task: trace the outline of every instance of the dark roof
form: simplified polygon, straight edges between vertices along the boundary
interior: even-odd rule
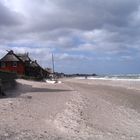
[[[52,69],[50,68],[46,68],[45,71],[51,74],[52,73],[53,73]]]
[[[23,62],[27,61],[31,61],[31,60],[28,55],[28,53],[24,53],[26,54],[16,54]]]
[[[12,52],[14,51],[10,51],[1,59],[0,60],[1,61],[22,61]]]
[[[40,65],[36,62],[38,61],[32,61],[30,64],[31,67],[40,67]]]

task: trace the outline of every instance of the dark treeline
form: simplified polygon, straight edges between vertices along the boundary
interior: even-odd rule
[[[80,73],[75,74],[71,74],[59,73],[56,72],[55,74],[58,78],[67,77],[85,77],[94,76],[98,76],[95,74],[78,74]]]

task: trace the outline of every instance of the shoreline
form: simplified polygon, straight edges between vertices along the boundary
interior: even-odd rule
[[[80,83],[94,84],[97,85],[105,85],[117,87],[123,87],[129,89],[140,90],[140,80],[138,79],[110,79],[98,78],[86,79],[70,78],[64,78],[64,82],[65,80],[68,81],[70,80]],[[62,80],[63,82],[63,79]]]

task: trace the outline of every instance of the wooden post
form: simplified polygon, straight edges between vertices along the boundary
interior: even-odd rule
[[[55,78],[54,73],[54,56],[52,52],[52,64],[53,76],[53,80]]]
[[[53,75],[54,73],[54,57],[52,52],[52,63]]]
[[[2,95],[2,82],[0,78],[0,95]]]

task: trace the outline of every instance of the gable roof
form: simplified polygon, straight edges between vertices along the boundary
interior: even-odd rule
[[[41,66],[37,63],[36,59],[34,62],[33,60],[30,64],[31,67],[40,67],[41,69]]]
[[[23,62],[30,61],[32,60],[30,59],[28,53],[23,53],[25,54],[16,54]]]
[[[53,73],[52,69],[50,68],[45,68],[45,71],[51,74]]]
[[[21,61],[14,53],[12,50],[10,51],[1,59],[0,60],[1,61],[5,61],[3,62],[10,61],[17,61],[15,62],[20,61]]]

